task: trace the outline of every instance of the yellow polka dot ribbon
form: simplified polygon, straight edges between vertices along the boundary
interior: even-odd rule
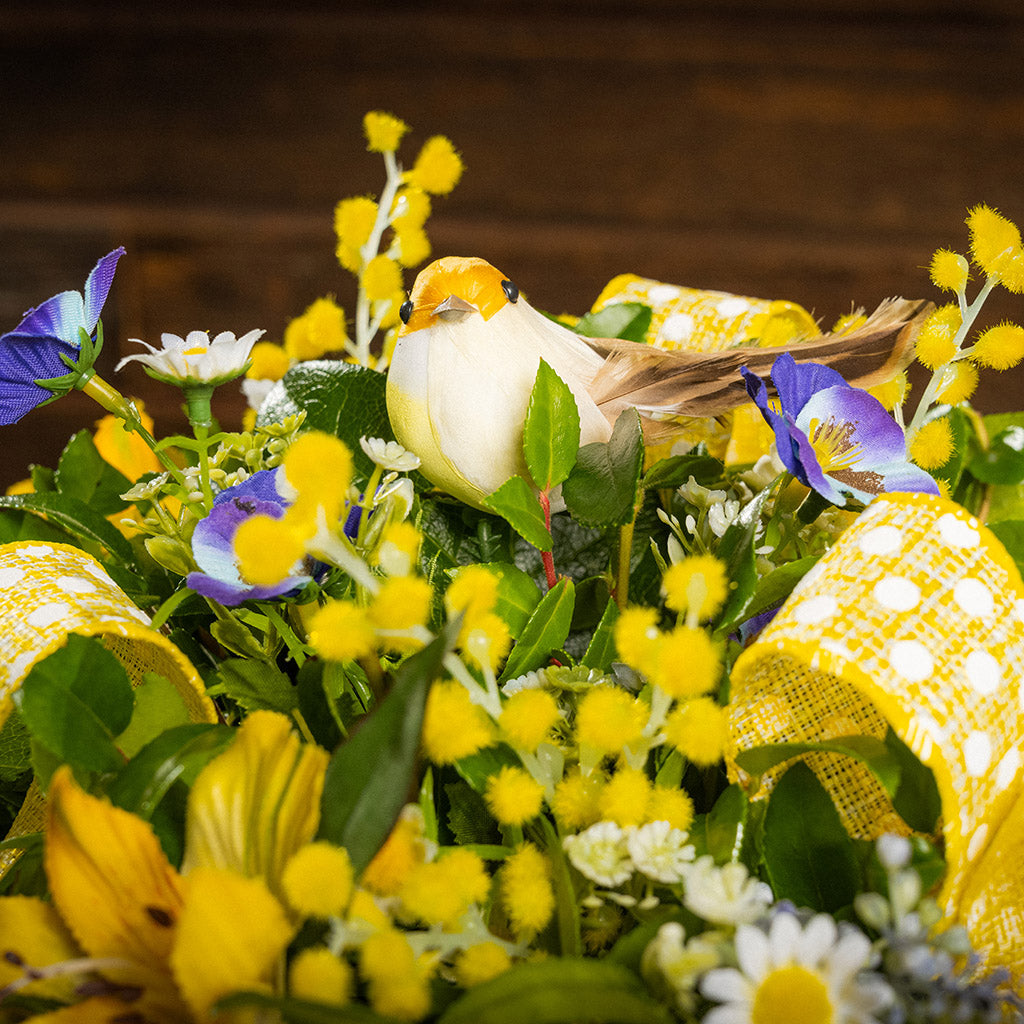
[[[706,291],[667,284],[625,273],[609,282],[593,306],[594,313],[611,304],[637,302],[651,306],[652,318],[646,341],[661,348],[697,352],[718,351],[751,342],[774,345],[783,344],[818,335],[820,331],[812,316],[799,305],[788,301],[758,299],[716,291]]]
[[[967,927],[975,947],[994,963],[1024,971],[1024,777],[1020,747],[1024,712],[1024,590],[1017,567],[993,534],[961,507],[945,499],[922,494],[890,494],[877,497],[806,576],[762,634],[738,659],[732,675],[728,761],[732,778],[745,778],[735,761],[737,752],[769,743],[819,741],[857,734],[883,738],[889,725],[933,773],[941,796],[947,871],[939,901]],[[804,758],[831,795],[849,833],[872,839],[884,832],[910,833],[876,778],[859,761],[837,754],[815,752]]]
[[[149,627],[149,617],[116,585],[98,561],[84,551],[67,545],[30,541],[0,545],[0,727],[13,708],[12,697],[34,664],[65,644],[70,633],[99,637],[123,664],[133,685],[139,685],[147,672],[155,672],[167,678],[178,690],[192,722],[216,722],[216,711],[195,668],[168,638]],[[10,831],[11,837],[41,829],[43,804],[39,792],[33,787]],[[0,876],[14,862],[17,851],[4,851],[0,853]]]

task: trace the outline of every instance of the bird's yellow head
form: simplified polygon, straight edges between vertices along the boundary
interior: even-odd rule
[[[435,325],[439,319],[457,318],[466,313],[477,312],[486,322],[509,302],[515,303],[520,295],[516,286],[498,270],[483,259],[474,257],[445,257],[435,261],[419,273],[408,300],[401,309],[402,326],[399,331],[399,337]]]

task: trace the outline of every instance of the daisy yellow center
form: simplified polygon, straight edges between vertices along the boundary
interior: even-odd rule
[[[199,345],[184,350],[182,355],[188,356],[205,354],[207,351],[207,347],[203,345]]]
[[[754,996],[750,1019],[752,1024],[832,1024],[834,1017],[834,1008],[825,984],[819,975],[802,966],[792,965],[771,971],[759,984]]]
[[[860,459],[863,453],[861,446],[850,439],[854,428],[850,422],[837,422],[834,416],[825,421],[812,420],[810,424],[809,438],[823,472],[832,473],[853,467]]]

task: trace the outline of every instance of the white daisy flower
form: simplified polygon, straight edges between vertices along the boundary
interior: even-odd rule
[[[794,914],[782,910],[772,920],[768,932],[752,925],[740,924],[734,940],[738,968],[714,968],[705,975],[700,984],[701,995],[719,1004],[703,1016],[703,1024],[761,1024],[765,1022],[852,1024],[879,1024],[875,1014],[892,1004],[893,991],[880,976],[867,970],[872,958],[871,943],[864,934],[848,925],[841,934],[832,916],[818,913],[803,927]]]
[[[773,899],[772,891],[767,884],[751,876],[741,862],[731,862],[719,867],[710,855],[705,855],[685,868],[684,879],[686,888],[683,901],[688,910],[710,922],[723,925],[735,925],[752,922],[764,914]]]
[[[674,994],[677,1007],[684,1016],[691,1015],[696,1005],[697,983],[702,975],[721,964],[722,960],[718,945],[721,939],[720,933],[706,933],[687,939],[684,928],[679,922],[667,922],[660,927],[654,939],[645,948],[641,961],[641,971],[645,979],[656,987],[662,981]]]
[[[626,832],[612,821],[601,821],[577,834],[563,838],[563,846],[571,862],[584,876],[602,886],[615,887],[627,881],[634,871],[626,840]]]
[[[398,472],[408,472],[419,468],[421,459],[395,441],[386,441],[381,438],[371,438],[364,436],[360,438],[360,445],[365,453],[373,462],[386,470]]]
[[[659,820],[629,831],[626,840],[628,852],[637,870],[649,878],[668,884],[675,884],[682,880],[686,868],[696,855],[693,845],[688,843],[688,833],[672,827],[667,821]]]
[[[248,364],[251,348],[265,331],[253,330],[238,338],[231,332],[221,332],[211,340],[207,331],[190,331],[185,338],[169,333],[161,334],[161,348],[156,348],[139,339],[129,339],[144,346],[150,351],[124,357],[116,366],[118,371],[131,361],[141,362],[148,373],[157,379],[180,386],[200,384],[217,385],[236,378],[244,372]]]

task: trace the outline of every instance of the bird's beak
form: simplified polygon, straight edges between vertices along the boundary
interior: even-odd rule
[[[433,311],[434,315],[438,316],[447,321],[459,321],[466,313],[477,312],[477,307],[456,295],[452,294],[435,306]]]

